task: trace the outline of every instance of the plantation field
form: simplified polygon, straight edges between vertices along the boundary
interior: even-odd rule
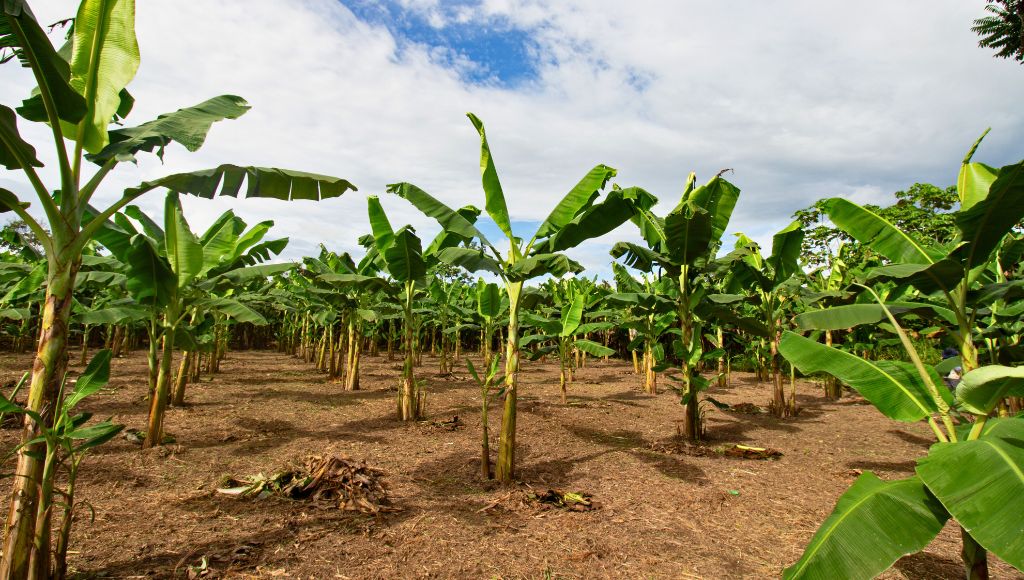
[[[907,477],[932,440],[925,424],[895,424],[849,391],[837,404],[824,401],[816,384],[798,382],[799,416],[791,419],[710,409],[707,414],[708,448],[681,447],[673,437],[683,413],[676,394],[664,390],[657,396],[642,394],[631,367],[621,361],[593,362],[580,370],[566,406],[559,403],[557,363],[524,362],[521,380],[517,485],[507,489],[479,475],[479,391],[459,364],[451,377],[435,377],[436,359],[426,356],[418,371],[428,384],[428,420],[445,422],[457,415],[463,426],[395,421],[395,389],[402,360],[366,356],[361,391],[345,392],[299,359],[269,351],[230,352],[220,372],[191,387],[189,406],[169,410],[165,429],[177,443],[139,453],[138,444],[121,437],[94,451],[79,477],[79,497],[96,509],[93,523],[83,507],[68,559],[73,570],[87,577],[184,577],[207,561],[207,577],[390,578],[403,577],[586,578],[704,578],[771,577],[799,558],[809,539],[862,469],[889,479]],[[214,492],[225,476],[246,476],[300,463],[310,454],[337,454],[381,468],[396,511],[375,517],[304,502],[238,499]],[[88,400],[84,410],[144,430],[147,412],[145,353],[113,361],[110,389]],[[883,578],[953,578],[961,574],[959,533],[951,523],[923,553],[901,559]],[[734,373],[731,387],[709,392],[722,403],[766,405],[771,389],[745,373]],[[539,505],[527,496],[551,488],[591,493],[597,509],[572,513]],[[784,453],[778,460],[741,460],[714,451],[733,444],[772,448]],[[0,355],[0,380],[11,381],[32,364],[29,356]],[[993,578],[1018,578],[1022,575],[993,557]],[[16,445],[16,430],[0,431],[3,446]],[[490,423],[500,422],[500,408],[494,408]]]

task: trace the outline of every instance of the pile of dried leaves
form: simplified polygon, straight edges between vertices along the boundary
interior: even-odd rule
[[[599,506],[593,502],[591,494],[580,492],[569,492],[556,489],[550,489],[540,492],[531,492],[527,493],[527,498],[540,503],[544,505],[569,511],[589,511],[597,508]]]
[[[765,412],[762,408],[752,403],[746,402],[737,404],[731,405],[728,410],[735,412],[747,414],[761,414]]]
[[[771,448],[762,448],[746,446],[737,444],[722,449],[722,453],[727,456],[745,459],[754,459],[758,460],[775,459],[782,457],[782,452]]]
[[[649,445],[650,449],[657,452],[675,455],[685,455],[699,457],[724,456],[733,458],[761,460],[770,459],[777,459],[783,456],[782,452],[774,449],[745,446],[736,444],[732,445],[713,447],[697,444],[682,440],[664,442],[656,442]]]
[[[245,479],[228,478],[223,487],[216,489],[220,493],[239,497],[258,498],[275,496],[296,500],[303,500],[335,504],[339,509],[374,514],[400,510],[390,505],[385,488],[381,480],[383,471],[369,467],[365,464],[334,456],[310,456],[303,467],[280,471],[268,477],[262,473]]]

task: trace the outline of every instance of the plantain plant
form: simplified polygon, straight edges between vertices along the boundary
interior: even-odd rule
[[[44,475],[39,491],[39,502],[34,516],[36,523],[32,540],[33,550],[32,569],[39,572],[39,577],[61,580],[67,576],[66,558],[77,504],[75,496],[78,471],[88,451],[110,440],[123,429],[123,425],[114,424],[110,420],[89,424],[92,413],[75,413],[77,406],[84,400],[105,387],[109,379],[111,351],[102,349],[93,358],[68,392],[68,382],[62,379],[57,408],[49,424],[37,413],[14,403],[0,395],[0,410],[4,413],[19,413],[27,415],[43,425],[37,439],[23,443],[20,447],[39,444],[40,451],[32,451],[43,465]],[[56,537],[56,546],[52,545],[51,514],[59,510],[62,516]],[[64,488],[60,489],[55,485],[59,474],[63,474]]]
[[[926,421],[938,441],[918,463],[915,477],[886,483],[865,472],[843,496],[798,563],[786,571],[786,577],[822,577],[827,573],[867,578],[881,572],[902,555],[923,549],[950,516],[960,524],[965,575],[970,579],[988,578],[987,549],[1018,568],[1024,568],[1024,536],[1020,532],[1018,516],[1024,508],[1024,418],[988,419],[1006,397],[1024,393],[1024,370],[1009,366],[981,366],[976,341],[985,331],[980,327],[993,302],[1019,299],[1019,281],[999,280],[990,267],[1024,216],[1024,161],[997,169],[971,161],[980,139],[963,160],[957,188],[961,208],[952,215],[959,234],[950,246],[927,244],[870,211],[838,197],[825,202],[826,211],[836,225],[890,262],[867,272],[863,291],[871,301],[806,312],[795,319],[802,329],[843,329],[882,321],[896,334],[912,362],[867,360],[787,331],[780,342],[780,353],[804,373],[827,372],[859,392],[886,416],[901,421]],[[959,348],[963,379],[954,396],[945,388],[935,367],[925,365],[897,317],[921,316],[945,327]],[[871,286],[892,281],[912,295],[891,292],[886,300]],[[864,534],[865,526],[880,521],[888,522],[878,534]],[[970,425],[954,425],[956,412],[972,420]]]
[[[22,442],[36,441],[43,426],[51,421],[67,357],[67,338],[74,288],[83,250],[106,220],[137,197],[158,188],[207,197],[218,195],[237,196],[245,184],[247,196],[286,199],[316,199],[339,196],[354,186],[342,179],[285,170],[225,165],[213,169],[170,175],[126,189],[114,203],[87,215],[87,210],[106,178],[118,164],[132,161],[138,153],[153,152],[162,156],[166,146],[175,141],[193,152],[202,145],[213,122],[237,118],[248,110],[248,104],[238,96],[224,95],[130,128],[122,125],[134,102],[126,87],[138,70],[140,55],[135,32],[135,0],[82,0],[63,46],[57,51],[35,18],[26,0],[7,0],[0,11],[0,45],[33,73],[36,87],[16,110],[0,104],[0,164],[28,182],[45,219],[41,223],[28,210],[28,204],[11,191],[0,189],[0,210],[14,212],[30,229],[44,249],[48,263],[37,350],[26,407],[42,420],[26,415]],[[0,566],[0,577],[21,579],[44,570],[30,570],[30,562],[39,562],[31,542],[36,524],[35,517],[44,466],[38,459],[41,443],[23,446],[18,459]],[[55,182],[48,185],[37,168],[42,167],[34,146],[23,139],[18,129],[18,118],[48,125],[56,161]],[[89,172],[87,162],[97,167]]]
[[[626,221],[638,206],[650,207],[656,200],[638,188],[620,189],[614,187],[600,203],[595,203],[601,192],[616,172],[612,167],[597,165],[559,202],[530,238],[517,237],[514,233],[506,202],[482,121],[470,112],[468,116],[479,135],[481,142],[480,168],[485,199],[485,210],[505,237],[508,250],[504,255],[467,219],[410,182],[388,185],[388,192],[406,199],[428,216],[436,220],[446,232],[479,242],[483,248],[451,247],[438,252],[438,258],[445,263],[462,267],[471,272],[486,271],[500,278],[505,287],[509,302],[509,320],[506,334],[504,407],[495,477],[504,483],[512,482],[514,475],[518,371],[519,367],[519,319],[524,282],[543,275],[561,276],[570,272],[582,272],[582,267],[561,252],[592,238],[608,233]]]
[[[711,283],[715,255],[741,191],[720,176],[715,176],[703,186],[695,187],[695,174],[690,174],[680,203],[663,219],[646,208],[641,208],[633,218],[647,246],[622,241],[613,246],[611,253],[614,258],[623,258],[627,265],[643,272],[662,271],[676,281],[673,291],[680,336],[676,343],[675,353],[680,362],[681,403],[685,406],[684,437],[693,441],[701,439],[703,433],[699,394],[710,386],[711,382],[699,373],[699,365],[709,358],[717,358],[714,352],[705,353],[702,340],[702,329],[707,322],[717,319],[730,321],[763,334],[767,331],[760,323],[736,316],[730,306],[706,300]]]

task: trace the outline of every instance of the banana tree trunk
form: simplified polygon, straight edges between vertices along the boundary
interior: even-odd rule
[[[151,401],[147,432],[147,435],[143,443],[142,448],[151,448],[161,444],[163,437],[163,422],[169,394],[170,371],[173,360],[173,344],[174,328],[170,327],[165,330],[156,388]]]
[[[414,371],[416,359],[416,338],[417,330],[414,325],[412,307],[414,291],[414,282],[406,282],[406,290],[404,336],[405,348],[405,358],[403,369],[402,382],[399,393],[399,419],[403,421],[414,421],[419,419],[422,411],[422,397],[418,390],[415,382]]]
[[[680,296],[678,300],[683,352],[681,371],[685,401],[685,409],[683,435],[688,441],[698,441],[701,437],[702,432],[699,408],[698,392],[692,379],[692,374],[696,371],[691,367],[689,354],[694,347],[694,322],[690,307],[690,300],[688,282],[688,268],[683,266],[679,279]]]
[[[51,423],[54,415],[60,383],[67,367],[67,338],[74,283],[80,263],[80,256],[67,261],[57,257],[50,260],[44,306],[41,313],[40,334],[34,362],[26,408],[40,414],[45,423]],[[39,443],[24,446],[19,452],[17,465],[12,482],[11,498],[0,564],[0,579],[20,579],[29,576],[31,563],[38,562],[39,558],[33,560],[40,489],[43,483],[44,462],[41,458],[46,445]],[[23,423],[22,443],[33,440],[40,436],[40,429],[34,420],[25,415]],[[48,511],[43,520],[49,521]]]
[[[359,366],[362,347],[362,342],[360,336],[359,326],[355,320],[350,321],[348,342],[349,354],[347,362],[347,370],[345,386],[346,390],[354,391],[359,389]]]
[[[90,325],[84,325],[82,333],[82,341],[80,355],[80,365],[85,366],[88,361],[88,349],[90,329]]]
[[[187,351],[184,351],[177,371],[171,403],[174,406],[182,406],[184,403],[185,393],[189,369],[189,363],[192,353]]]
[[[842,387],[839,381],[831,375],[826,375],[824,379],[825,397],[830,400],[839,400],[842,395]],[[833,345],[833,335],[831,330],[825,330],[825,344],[830,347]]]
[[[514,475],[517,398],[517,388],[519,367],[518,322],[519,304],[523,282],[508,283],[509,307],[509,322],[507,332],[505,377],[506,387],[497,461],[496,466],[496,476],[499,481],[506,484],[512,483]]]

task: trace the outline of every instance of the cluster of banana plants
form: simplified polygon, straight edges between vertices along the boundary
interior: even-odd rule
[[[584,321],[587,311],[603,298],[595,293],[595,284],[587,279],[570,278],[559,284],[552,281],[548,284],[553,307],[540,309],[536,312],[524,311],[522,317],[523,326],[535,328],[536,333],[525,336],[520,340],[520,348],[533,347],[530,359],[536,359],[552,353],[558,358],[560,369],[560,388],[562,405],[567,402],[567,390],[573,383],[575,370],[586,355],[605,357],[614,354],[614,350],[587,338],[590,334],[609,330],[614,327],[613,323],[605,321]]]
[[[924,549],[951,517],[960,525],[965,576],[971,579],[988,578],[987,555],[988,550],[1019,569],[1024,568],[1024,537],[1021,533],[1019,515],[1024,509],[1024,417],[1012,414],[1009,403],[1024,394],[1019,337],[1024,281],[1019,276],[1021,239],[1018,226],[1024,216],[1024,162],[997,168],[972,161],[977,142],[961,165],[957,187],[961,207],[952,214],[959,235],[950,243],[941,246],[903,231],[871,211],[839,197],[823,204],[831,220],[850,236],[884,258],[885,263],[863,273],[848,289],[856,298],[852,303],[809,310],[795,317],[798,327],[807,331],[828,331],[868,325],[883,327],[897,338],[909,360],[871,360],[786,330],[778,346],[783,356],[804,373],[828,373],[860,393],[887,417],[904,422],[926,421],[937,441],[917,463],[913,477],[895,481],[883,481],[869,471],[860,476],[843,496],[811,541],[801,560],[785,571],[786,578],[872,577],[888,568],[898,557]],[[922,322],[934,326],[960,353],[941,367],[925,363],[905,325]],[[941,377],[952,364],[962,368],[962,380],[951,392]]]
[[[6,189],[0,189],[0,211],[15,213],[28,227],[43,248],[47,263],[35,361],[29,384],[22,447],[19,452],[0,566],[0,575],[7,578],[43,577],[49,558],[32,539],[50,528],[35,518],[44,476],[40,436],[60,406],[62,379],[65,375],[69,328],[77,278],[86,247],[114,214],[143,194],[158,189],[207,197],[218,195],[238,196],[243,190],[247,196],[286,199],[318,199],[338,196],[354,187],[344,179],[285,170],[231,165],[162,177],[124,190],[117,196],[102,195],[106,178],[122,163],[131,162],[141,153],[162,154],[173,141],[194,152],[202,145],[213,122],[241,117],[250,107],[240,96],[223,95],[135,126],[125,125],[135,101],[126,88],[142,62],[135,32],[135,2],[131,0],[82,0],[71,20],[61,47],[55,47],[25,0],[9,0],[0,11],[0,45],[14,57],[4,59],[5,65],[28,67],[37,86],[25,88],[26,99],[16,108],[0,103],[0,164],[29,185],[43,221],[29,211],[29,201]],[[52,184],[45,180],[35,146],[22,137],[18,125],[26,122],[46,125],[56,165]],[[91,208],[92,201],[113,197],[116,201],[102,208]]]

